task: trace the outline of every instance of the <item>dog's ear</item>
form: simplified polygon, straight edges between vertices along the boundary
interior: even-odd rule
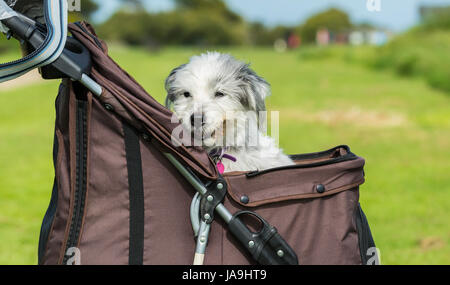
[[[251,110],[258,112],[262,111],[266,111],[265,99],[271,95],[271,91],[270,84],[266,80],[259,76],[250,68],[250,64],[245,64],[240,70],[238,75],[238,79],[242,81],[242,88],[245,93],[241,99],[243,105],[248,107]]]
[[[167,96],[165,102],[166,107],[169,108],[171,104],[175,99],[176,94],[175,93],[172,87],[172,85],[176,78],[177,72],[184,68],[187,65],[185,64],[182,65],[172,70],[167,78],[165,82],[165,87],[167,94]]]

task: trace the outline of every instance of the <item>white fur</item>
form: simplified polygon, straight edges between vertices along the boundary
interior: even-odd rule
[[[190,62],[173,70],[166,81],[166,88],[168,93],[167,102],[173,104],[173,110],[185,128],[197,130],[196,134],[200,133],[203,147],[209,151],[217,147],[226,146],[226,153],[237,158],[236,162],[226,159],[222,160],[226,172],[260,170],[293,164],[292,160],[277,147],[274,139],[265,135],[258,125],[258,116],[260,111],[265,111],[265,98],[270,95],[270,85],[245,64],[228,55],[215,52],[209,52],[191,58]],[[193,114],[199,115],[203,114],[204,121],[195,121],[195,128],[191,126],[191,118]]]

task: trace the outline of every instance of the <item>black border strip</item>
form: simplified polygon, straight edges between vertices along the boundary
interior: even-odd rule
[[[341,145],[326,151],[314,153],[304,154],[290,155],[289,157],[294,160],[301,160],[317,158],[332,154],[341,148],[345,149],[347,152],[347,154],[334,158],[324,161],[314,163],[306,164],[299,164],[284,166],[263,170],[259,170],[253,171],[246,173],[246,178],[252,178],[264,174],[275,171],[290,169],[306,168],[317,167],[332,164],[338,163],[350,160],[353,160],[359,158],[355,154],[351,152],[349,147],[345,145]]]
[[[38,252],[38,264],[42,264],[43,259],[45,252],[45,248],[47,244],[51,228],[52,223],[53,223],[56,212],[58,196],[58,189],[56,173],[57,173],[57,164],[59,149],[59,144],[56,132],[55,130],[54,136],[53,159],[54,168],[55,172],[55,175],[50,202],[42,222],[41,227],[39,239]]]
[[[368,252],[368,248],[376,248],[376,247],[370,228],[367,218],[361,207],[362,206],[358,203],[354,213],[356,226],[358,235],[358,242],[361,256],[362,264],[367,265],[370,256]]]
[[[123,123],[123,127],[125,140],[125,145],[128,175],[129,190],[130,212],[130,227],[129,250],[129,265],[143,265],[144,231],[144,200],[143,181],[142,166],[139,135],[137,134],[135,130],[126,123]]]

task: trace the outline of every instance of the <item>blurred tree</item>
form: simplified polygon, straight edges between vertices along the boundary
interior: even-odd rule
[[[256,45],[267,45],[274,41],[270,37],[268,29],[261,23],[257,22],[255,23],[251,23],[249,26],[249,35],[251,43],[255,44]]]
[[[229,20],[233,22],[241,22],[242,20],[241,16],[229,9],[226,4],[223,0],[175,0],[176,7],[180,10],[194,10],[207,12],[208,11],[217,11],[220,15],[225,17]]]
[[[97,3],[91,0],[81,0],[81,13],[83,16],[85,18],[90,20],[92,15],[98,10],[99,6]]]
[[[445,6],[441,7],[421,7],[420,12],[422,20],[422,27],[426,29],[440,30],[438,29],[450,30],[450,6]]]
[[[354,24],[353,27],[354,28],[358,30],[364,30],[368,31],[369,30],[374,30],[378,28],[376,26],[372,24],[367,22],[362,22],[364,23]]]
[[[243,19],[237,14],[230,10],[222,0],[176,0],[176,9],[168,12],[150,13],[142,9],[128,9],[119,11],[99,28],[99,34],[106,38],[124,42],[129,44],[153,46],[162,44],[177,45],[239,45],[247,42],[248,36],[247,25]],[[133,5],[141,1],[132,1]],[[125,3],[130,1],[122,0]]]
[[[313,16],[306,21],[303,25],[298,28],[299,32],[304,42],[311,43],[315,41],[317,31],[324,28],[328,29],[331,32],[340,32],[345,31],[351,28],[352,24],[350,20],[348,15],[344,12],[337,9],[333,8],[326,11]]]
[[[99,28],[99,33],[102,37],[104,36],[110,40],[122,42],[132,45],[143,45],[145,41],[146,26],[148,15],[147,13],[131,13],[124,11],[120,11],[115,13],[112,17]]]
[[[255,45],[273,45],[277,39],[282,39],[287,40],[290,35],[294,32],[294,28],[290,27],[282,26],[277,26],[273,28],[269,28],[260,23],[257,22],[249,24],[248,30],[250,42]]]
[[[178,8],[198,9],[199,8],[211,8],[218,4],[218,2],[223,3],[221,0],[175,0],[175,3]]]
[[[69,22],[74,22],[83,20],[87,20],[90,21],[93,14],[98,10],[99,6],[97,3],[92,0],[81,0],[81,11],[79,12],[70,12],[69,15]]]

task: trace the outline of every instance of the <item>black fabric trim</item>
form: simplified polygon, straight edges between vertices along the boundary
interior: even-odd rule
[[[128,175],[129,190],[130,210],[130,227],[129,250],[129,265],[143,265],[144,231],[144,199],[143,182],[142,167],[139,136],[135,130],[127,124],[123,122],[123,126],[125,141],[125,145]]]
[[[298,160],[311,159],[318,158],[326,156],[333,154],[339,150],[344,149],[347,153],[346,155],[350,154],[354,156],[354,155],[351,151],[349,146],[345,145],[341,145],[325,151],[311,153],[290,155],[289,157],[294,160]]]
[[[40,233],[38,251],[38,264],[42,264],[43,258],[45,254],[45,251],[49,237],[50,231],[55,217],[57,205],[58,193],[57,182],[55,177],[50,203],[43,220]]]
[[[314,153],[306,154],[302,154],[292,155],[288,156],[295,161],[301,160],[318,158],[333,154],[337,156],[328,160],[314,163],[306,164],[297,164],[272,168],[264,170],[259,170],[253,171],[246,173],[246,178],[252,178],[264,174],[275,171],[283,170],[288,169],[309,168],[316,167],[338,163],[350,160],[353,160],[359,158],[351,152],[349,146],[342,145],[326,151]],[[340,156],[337,152],[340,148],[344,148],[347,152],[347,154]]]
[[[365,265],[367,264],[369,257],[367,254],[369,248],[375,248],[376,246],[369,226],[368,221],[359,203],[355,211],[355,221],[358,234],[358,240],[362,264]]]
[[[57,204],[58,196],[58,190],[56,177],[55,176],[50,202],[42,223],[41,228],[39,240],[38,251],[38,264],[42,264],[43,259],[52,224],[56,213]],[[57,137],[55,132],[54,139],[53,158],[55,170],[56,174],[57,158],[59,146]]]

